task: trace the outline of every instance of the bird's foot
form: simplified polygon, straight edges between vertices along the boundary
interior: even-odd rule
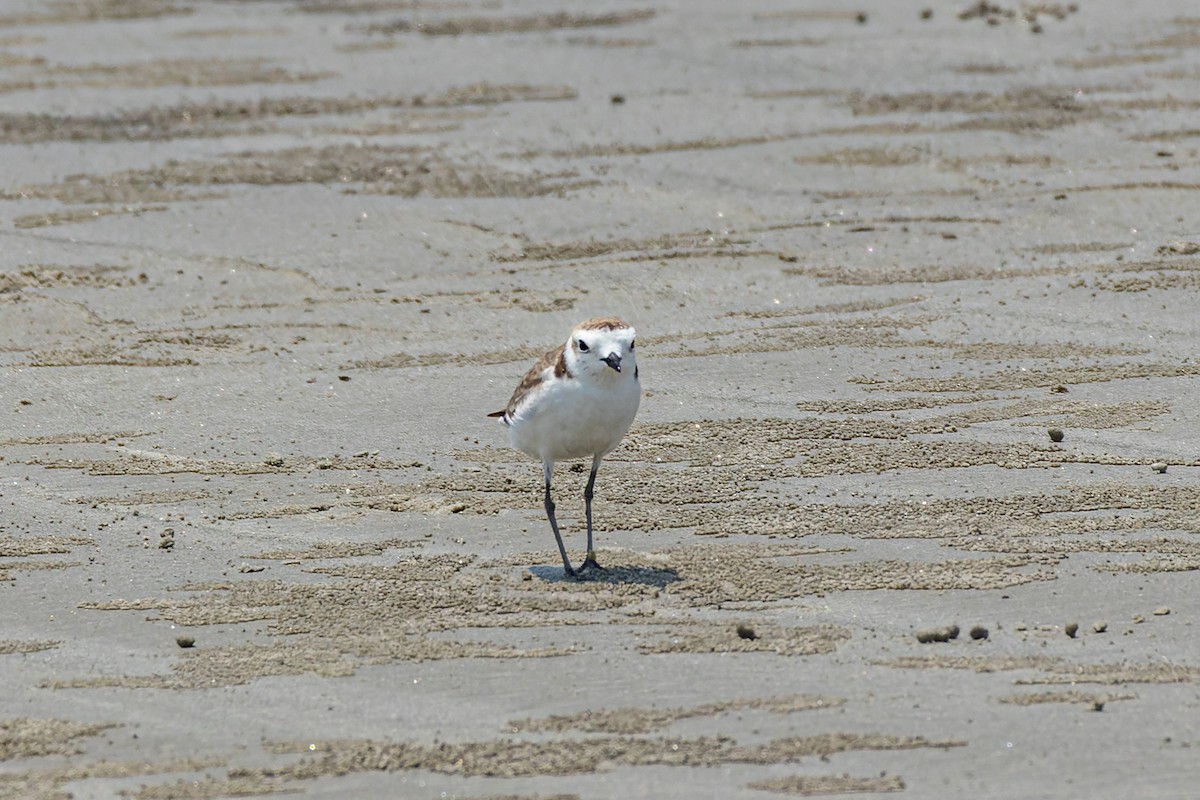
[[[580,571],[591,569],[599,571],[605,571],[605,568],[600,565],[597,560],[593,551],[588,551],[585,559],[580,568]]]

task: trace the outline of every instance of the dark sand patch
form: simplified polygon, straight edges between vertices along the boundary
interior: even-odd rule
[[[0,15],[0,27],[34,26],[39,25],[66,25],[114,20],[127,20],[150,19],[167,16],[192,14],[192,9],[169,0],[50,0],[45,11]]]
[[[15,640],[0,640],[0,655],[17,654],[25,654],[45,651],[55,649],[62,645],[61,641]]]
[[[574,91],[566,87],[541,87],[525,85],[495,85],[482,83],[431,94],[383,97],[317,97],[261,98],[250,100],[215,100],[204,103],[189,103],[102,115],[0,114],[0,142],[15,144],[55,141],[154,141],[193,137],[214,137],[274,131],[283,121],[320,115],[347,115],[382,109],[427,109],[522,102],[568,100],[575,97]]]
[[[59,554],[69,553],[80,546],[95,546],[95,541],[89,537],[60,535],[56,534],[26,537],[18,537],[6,536],[0,537],[0,558],[26,557],[36,555]],[[0,569],[5,569],[5,564],[0,564]]]
[[[798,37],[786,38],[739,39],[731,43],[732,48],[756,48],[765,47],[769,48],[808,47],[817,47],[826,44],[827,40],[818,38]]]
[[[172,86],[243,86],[257,84],[286,84],[311,83],[335,76],[328,72],[293,72],[260,58],[220,59],[155,59],[144,62],[130,62],[118,64],[50,64],[42,57],[21,57],[0,53],[0,68],[21,66],[37,68],[25,70],[23,78],[0,82],[0,92],[48,90],[52,89],[81,90],[142,89]]]
[[[941,392],[972,392],[1036,388],[1148,378],[1188,377],[1200,374],[1200,365],[1185,363],[1124,362],[1113,364],[1095,364],[1053,369],[1032,369],[1018,368],[1006,369],[979,376],[959,376],[947,378],[910,378],[891,380],[868,378],[851,379],[855,383],[866,386],[870,390]]]
[[[1162,272],[1133,275],[1111,276],[1098,276],[1091,281],[1090,285],[1094,290],[1113,292],[1138,292],[1161,291],[1169,292],[1186,291],[1193,291],[1200,288],[1200,273],[1190,272]]]
[[[1110,702],[1137,699],[1136,695],[1125,693],[1099,693],[1071,690],[1069,691],[1012,694],[997,698],[999,703],[1022,706],[1033,706],[1056,703],[1085,705],[1090,707],[1103,706]]]
[[[652,39],[644,38],[622,37],[576,36],[570,36],[565,39],[567,44],[574,46],[618,49],[623,48],[643,48],[652,47],[656,42]]]
[[[739,148],[803,137],[811,134],[792,133],[766,135],[709,137],[694,139],[659,142],[651,144],[621,143],[587,145],[570,149],[540,150],[526,150],[520,154],[528,158],[545,156],[563,159],[573,159],[620,156],[630,156]]]
[[[974,62],[967,63],[955,68],[955,72],[967,75],[1001,75],[1019,72],[1018,68],[1011,65],[999,63],[979,63]]]
[[[24,215],[14,218],[13,225],[19,229],[35,228],[94,221],[103,218],[118,215],[126,215],[139,216],[146,213],[168,210],[166,205],[151,205],[74,209],[66,211],[40,214]]]
[[[930,656],[926,657],[904,657],[874,662],[881,666],[911,669],[965,669],[983,673],[1001,671],[1034,670],[1041,674],[1013,679],[1015,685],[1099,684],[1114,685],[1133,683],[1158,684],[1194,683],[1200,680],[1200,668],[1170,663],[1117,664],[1073,664],[1061,659],[1042,656],[1006,656],[988,657],[966,656]]]
[[[1160,662],[1133,664],[1120,663],[1110,664],[1063,665],[1053,668],[1049,674],[1018,679],[1014,682],[1019,685],[1091,684],[1114,685],[1131,684],[1164,684],[1195,683],[1200,681],[1200,667]]]
[[[228,86],[314,82],[332,76],[332,73],[308,72],[292,72],[259,58],[236,58],[217,61],[209,59],[158,59],[118,64],[56,65],[40,71],[49,78],[40,84],[44,87],[67,85],[94,88],[127,87],[142,88],[169,86]]]
[[[1175,545],[1164,545],[1157,552],[1168,551],[1174,548],[1186,549],[1185,553],[1149,558],[1137,562],[1113,564],[1113,563],[1098,564],[1093,567],[1096,571],[1111,573],[1145,574],[1200,571],[1200,554],[1197,554],[1191,542]]]
[[[993,281],[998,282],[1023,278],[1069,275],[1087,276],[1098,274],[1153,272],[1164,270],[1162,260],[1139,262],[1115,260],[1107,263],[1044,264],[1011,266],[957,264],[952,266],[924,265],[882,271],[856,267],[824,266],[785,267],[782,273],[814,278],[830,285],[873,286],[912,283],[941,283],[961,281]],[[1194,258],[1170,263],[1169,269],[1194,271],[1200,268],[1200,261]]]
[[[751,18],[756,22],[762,22],[779,23],[796,21],[800,22],[825,21],[859,21],[861,12],[854,10],[827,9],[808,9],[755,12]]]
[[[113,203],[212,199],[221,195],[188,192],[184,187],[220,187],[238,184],[265,186],[311,183],[344,186],[344,191],[404,196],[467,197],[531,197],[557,193],[583,185],[573,173],[516,172],[493,165],[455,161],[429,148],[370,145],[333,145],[321,148],[304,147],[260,152],[248,151],[213,161],[169,162],[162,166],[103,175],[78,175],[58,183],[22,186],[3,195],[54,199],[67,203]],[[19,226],[33,227],[118,213],[138,213],[162,208],[128,208],[120,209],[92,209],[48,215],[33,215]]]
[[[4,761],[48,755],[69,755],[83,752],[75,740],[95,736],[115,726],[111,724],[88,725],[59,719],[42,719],[14,718],[0,721],[0,761]]]
[[[404,19],[371,25],[366,28],[368,33],[391,35],[406,33],[419,33],[429,36],[472,36],[540,32],[559,30],[626,25],[650,20],[658,14],[655,10],[647,9],[593,14],[573,14],[561,12],[520,16],[458,17],[445,18],[441,20],[415,22]]]
[[[661,258],[665,252],[681,250],[692,252],[702,252],[709,249],[726,248],[736,243],[728,236],[715,236],[712,231],[694,231],[660,236],[648,239],[617,239],[602,241],[595,240],[557,243],[537,243],[526,241],[520,242],[518,252],[500,252],[493,254],[493,259],[500,263],[507,263],[531,261],[571,261],[617,255],[650,255]]]
[[[572,715],[558,715],[539,719],[535,718],[510,721],[508,725],[512,733],[525,732],[554,732],[577,731],[592,733],[631,734],[647,734],[668,726],[682,719],[713,716],[737,710],[761,710],[781,714],[838,707],[845,703],[844,698],[807,695],[783,696],[733,700],[686,708],[664,709],[627,708],[580,712]]]
[[[885,776],[870,778],[858,778],[847,775],[798,775],[781,778],[754,782],[747,784],[748,788],[780,794],[810,797],[844,794],[885,793],[903,791],[907,786],[899,776]]]
[[[1036,34],[1044,33],[1045,29],[1039,20],[1046,19],[1061,22],[1080,9],[1077,3],[1041,3],[1037,4],[1023,3],[1013,6],[1004,6],[999,3],[983,2],[976,2],[970,4],[957,14],[957,20],[967,22],[981,20],[992,26],[1003,24],[1019,24],[1027,26],[1029,32]]]
[[[259,461],[235,461],[223,459],[206,459],[143,451],[135,453],[122,453],[112,459],[57,458],[35,458],[25,462],[53,469],[76,469],[92,475],[160,475],[182,473],[217,475],[290,474],[316,470],[403,469],[416,466],[414,462],[401,462],[370,456],[285,457],[269,456]]]
[[[299,742],[274,746],[278,753],[318,753],[285,767],[250,770],[229,770],[228,779],[208,779],[196,787],[202,791],[208,783],[218,794],[256,794],[323,777],[369,771],[420,770],[451,775],[503,777],[561,776],[605,772],[619,767],[648,766],[712,767],[728,764],[766,764],[789,763],[812,757],[826,758],[840,752],[880,750],[947,749],[964,746],[965,742],[876,734],[835,734],[774,740],[760,745],[740,745],[730,738],[635,738],[623,736],[538,742],[503,739],[459,744],[445,743],[433,745],[378,741]],[[156,795],[134,795],[141,800],[163,796]]]
[[[1027,248],[1032,252],[1050,255],[1070,254],[1126,250],[1132,247],[1132,243],[1128,242],[1115,243],[1093,242],[1071,242],[1067,243],[1045,244]]]
[[[128,268],[112,265],[98,264],[86,266],[63,266],[43,264],[25,265],[16,270],[0,272],[0,293],[19,293],[26,289],[48,290],[71,287],[110,288],[126,288],[146,284],[149,280],[145,273],[132,274]]]
[[[906,166],[928,161],[931,154],[916,147],[909,148],[868,147],[864,148],[845,148],[811,155],[795,156],[793,160],[799,164],[813,164],[843,166],[853,165],[877,167],[889,167]]]
[[[1078,70],[1103,69],[1122,66],[1158,63],[1167,60],[1168,56],[1160,53],[1112,53],[1108,54],[1083,58],[1061,59],[1056,62],[1060,65],[1074,68]]]
[[[411,10],[448,11],[470,8],[472,4],[464,0],[294,0],[292,10],[303,13],[320,14],[366,14],[402,10]]]
[[[47,769],[38,769],[0,774],[0,798],[12,798],[16,800],[69,800],[76,796],[63,788],[68,784],[79,781],[110,779],[128,779],[133,777],[195,772],[224,765],[224,760],[211,758],[195,758],[183,760],[155,762],[149,761],[111,761],[99,760],[88,764]],[[194,797],[181,788],[180,793],[161,796],[184,800]]]
[[[0,562],[0,581],[10,581],[15,579],[11,573],[18,572],[34,572],[44,570],[58,570],[81,566],[80,562],[69,562],[27,561],[8,561]]]
[[[46,367],[109,366],[155,368],[197,366],[198,362],[190,357],[167,354],[132,352],[116,345],[104,344],[80,349],[51,349],[32,353],[27,364],[32,367]]]
[[[1072,116],[1085,117],[1089,107],[1079,101],[1075,89],[1033,86],[999,92],[917,92],[901,94],[883,94],[869,95],[854,93],[847,98],[850,108],[855,115],[876,115],[900,113],[924,114],[943,113],[974,114],[1003,114],[1010,119],[1024,120],[1041,119],[1048,124],[1070,124]]]
[[[951,669],[968,670],[980,673],[988,673],[1021,670],[1045,670],[1061,666],[1062,660],[1046,656],[1015,656],[1011,655],[991,656],[962,656],[937,655],[933,656],[912,656],[873,661],[875,665],[906,669]]]
[[[1083,192],[1138,192],[1150,190],[1159,191],[1195,192],[1200,189],[1200,183],[1186,181],[1168,180],[1152,180],[1148,181],[1134,181],[1100,184],[1089,184],[1073,186],[1071,191],[1076,193]]]
[[[185,40],[192,39],[227,39],[246,36],[268,37],[288,35],[289,31],[283,27],[275,26],[267,28],[262,27],[256,28],[232,26],[219,27],[193,28],[171,32],[171,37]]]
[[[402,549],[420,547],[424,544],[419,541],[396,538],[384,541],[356,543],[342,542],[319,542],[309,547],[263,552],[245,556],[248,558],[259,559],[295,561],[350,558],[382,554],[392,549]]]
[[[1169,554],[1178,558],[1154,559],[1132,564],[1097,564],[1092,568],[1106,572],[1175,571],[1194,568],[1200,561],[1200,541],[1158,536],[1138,539],[1125,538],[1096,540],[1084,537],[1074,538],[1037,539],[1008,536],[983,537],[973,535],[959,539],[950,539],[947,544],[961,550],[981,552],[1063,554],[1092,552],[1105,553]],[[1148,517],[1130,517],[1126,523],[1132,531],[1142,527],[1168,527],[1181,521],[1166,515],[1155,515]]]
[[[1130,136],[1130,140],[1135,141],[1174,141],[1183,139],[1200,138],[1200,129],[1194,128],[1180,128],[1180,129],[1157,131],[1145,133],[1138,133]]]
[[[753,652],[772,653],[784,656],[804,656],[834,653],[839,644],[852,638],[849,630],[835,626],[788,627],[762,623],[740,629],[727,623],[698,623],[680,629],[665,631],[656,641],[643,641],[639,646],[639,652],[646,653],[747,653]],[[728,601],[745,601],[753,598],[739,595],[729,597]],[[753,636],[746,635],[746,630],[753,631]],[[709,598],[717,594],[710,590]]]

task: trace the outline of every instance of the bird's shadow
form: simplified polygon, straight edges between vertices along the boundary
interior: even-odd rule
[[[530,567],[529,571],[540,580],[551,583],[580,584],[636,584],[663,588],[672,583],[679,581],[680,577],[675,570],[640,566],[615,566],[598,569],[578,570],[576,577],[568,576],[561,566],[538,565]]]

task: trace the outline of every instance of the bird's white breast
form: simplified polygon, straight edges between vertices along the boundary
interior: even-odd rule
[[[563,378],[544,381],[518,410],[510,425],[510,438],[514,447],[540,460],[549,461],[569,460],[606,454],[617,446],[631,425],[640,404],[641,391],[639,382],[631,373],[613,373],[602,380],[585,378]]]

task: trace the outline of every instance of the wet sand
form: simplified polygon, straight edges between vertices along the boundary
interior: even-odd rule
[[[69,0],[7,4],[0,16],[0,356],[6,424],[0,431],[0,798],[213,798],[290,792],[317,798],[756,798],[861,793],[922,797],[1191,797],[1200,778],[1199,524],[1200,236],[1200,19],[1183,3],[1016,6],[744,3],[611,4]],[[601,469],[595,507],[601,573],[567,582],[541,509],[540,472],[485,414],[502,406],[526,367],[583,318],[617,314],[636,325],[645,398],[634,429]],[[568,548],[580,557],[584,466],[560,465],[555,490]]]

